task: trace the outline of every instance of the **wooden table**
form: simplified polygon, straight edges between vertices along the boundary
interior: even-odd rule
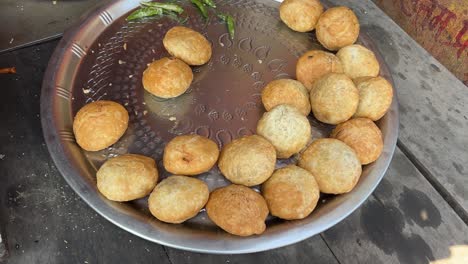
[[[208,255],[181,251],[145,241],[124,231],[105,220],[84,203],[67,185],[51,161],[41,133],[39,110],[39,97],[44,70],[58,39],[0,54],[0,67],[17,66],[18,75],[0,75],[1,94],[0,99],[0,259],[8,263],[242,263],[423,263],[449,258],[454,245],[468,245],[468,89],[405,33],[370,0],[345,2],[358,14],[363,30],[372,37],[392,72],[400,105],[400,132],[397,150],[386,176],[370,198],[350,216],[334,227],[321,234],[294,245],[261,253],[241,255]],[[89,5],[97,1],[88,1]]]

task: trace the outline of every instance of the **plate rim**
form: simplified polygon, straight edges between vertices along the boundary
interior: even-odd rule
[[[204,248],[191,244],[169,242],[160,237],[151,236],[144,233],[148,226],[137,229],[131,225],[133,217],[121,212],[112,212],[116,209],[111,206],[109,201],[104,201],[88,189],[84,188],[83,179],[73,166],[71,161],[67,159],[66,150],[62,143],[53,114],[54,98],[57,87],[57,73],[64,58],[69,50],[75,36],[79,33],[81,28],[87,26],[92,20],[96,20],[102,12],[125,2],[131,5],[137,5],[138,1],[118,0],[101,6],[83,16],[77,23],[66,31],[52,55],[43,78],[40,104],[41,122],[44,138],[51,157],[63,178],[82,199],[94,210],[110,222],[135,235],[145,239],[162,245],[184,250],[203,253],[230,254],[253,253],[286,246],[299,242],[325,231],[340,222],[352,213],[366,201],[384,177],[393,157],[399,133],[399,114],[397,93],[391,73],[379,50],[374,47],[373,51],[381,58],[380,63],[386,64],[382,68],[388,70],[386,78],[393,84],[394,95],[391,107],[388,113],[390,120],[389,126],[395,129],[394,133],[388,133],[384,139],[390,143],[384,145],[385,153],[388,157],[383,161],[379,161],[380,173],[364,192],[359,195],[353,202],[347,201],[340,205],[346,209],[329,221],[325,221],[319,228],[301,230],[301,232],[294,232],[293,236],[284,237],[288,232],[284,234],[273,234],[274,240],[269,237],[269,241],[262,241],[262,235],[241,239],[245,241],[249,240],[248,246],[254,243],[255,247],[245,246],[239,246],[239,238],[228,242],[224,241],[219,248]],[[236,244],[236,248],[230,248],[229,245],[232,241]],[[367,35],[362,31],[359,37]],[[337,211],[342,207],[333,209]],[[277,0],[268,1],[281,2]]]

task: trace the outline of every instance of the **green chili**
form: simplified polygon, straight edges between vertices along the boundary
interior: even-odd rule
[[[232,40],[233,38],[234,40],[235,32],[235,22],[234,18],[230,15],[228,15],[227,18],[227,25],[229,34]]]
[[[218,14],[218,17],[223,20],[226,24],[228,29],[228,33],[229,33],[231,39],[234,39],[235,33],[235,22],[234,18],[230,15],[222,14]]]
[[[126,19],[128,21],[134,20],[142,18],[156,16],[156,15],[160,15],[163,13],[161,8],[144,7],[136,10],[129,15]]]
[[[199,10],[204,18],[208,18],[208,12],[204,5],[198,0],[191,0],[192,3],[196,5]]]
[[[205,4],[213,8],[216,8],[216,5],[214,1],[212,0],[202,0],[204,4]]]
[[[144,6],[149,7],[158,8],[166,10],[175,12],[179,14],[180,14],[184,12],[184,9],[180,6],[176,4],[172,3],[168,3],[150,2],[141,2],[141,5]]]

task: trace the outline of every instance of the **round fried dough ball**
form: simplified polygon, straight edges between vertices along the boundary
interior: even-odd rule
[[[378,61],[374,53],[370,50],[358,44],[347,46],[342,48],[338,51],[337,56],[341,61],[343,66],[344,72],[346,74],[352,79],[360,77],[365,77],[367,76],[374,77],[378,75],[380,70],[380,66]]]
[[[268,205],[269,210],[271,214],[280,218],[288,220],[298,219],[302,219],[308,216],[313,211],[316,206],[320,196],[320,193],[318,185],[313,175],[306,170],[294,165],[289,165],[289,166],[276,170],[268,181],[265,182],[262,186],[262,193]]]
[[[173,56],[178,58],[182,60],[186,63],[190,65],[200,65],[204,64],[210,60],[212,53],[212,48],[210,42],[202,35],[198,32],[186,27],[180,26],[175,26],[168,31],[163,39],[163,44],[167,51]]]
[[[169,58],[165,57],[151,63],[144,72],[142,81],[144,89],[156,96],[163,98],[171,98],[176,97],[184,93],[189,87],[193,79],[193,74],[191,68],[184,62],[176,58]]]
[[[310,91],[313,87],[314,83],[320,78],[326,74],[331,73],[343,73],[343,68],[340,60],[334,54],[327,52],[319,50],[312,50],[303,54],[298,60],[296,67],[296,78]]]
[[[121,105],[115,102],[102,100],[93,102],[86,105],[81,108],[76,115],[73,122],[73,129],[76,141],[80,147],[88,151],[98,151],[106,148],[117,142],[123,135],[128,127],[129,115],[125,108]]]
[[[342,141],[352,148],[356,153],[360,161],[363,165],[373,162],[382,154],[383,144],[382,134],[379,128],[374,123],[372,120],[365,118],[354,118],[338,125],[331,133],[331,137]]]
[[[279,11],[281,20],[290,28],[295,31],[302,32],[307,32],[313,30],[320,16],[323,12],[323,7],[319,0],[284,0],[280,6]]]
[[[305,147],[311,135],[311,127],[308,119],[295,108],[288,105],[278,105],[270,111],[263,114],[257,125],[257,134],[261,135],[272,143],[276,150],[278,158],[288,158]]]
[[[260,184],[267,180],[272,174],[274,170],[276,162],[276,152],[274,146],[268,141],[262,137],[257,135],[250,135],[232,141],[224,147],[221,153],[218,166],[222,174],[233,183],[240,184],[247,186],[252,186]]]
[[[331,194],[337,194],[346,193],[352,190],[359,180],[362,170],[361,164],[354,150],[340,140],[328,138],[324,138],[314,141],[301,155],[298,165],[312,173],[317,182],[321,192]]]
[[[232,184],[226,187],[218,188],[211,193],[207,204],[206,205],[206,210],[209,218],[218,226],[230,234],[241,236],[249,236],[255,234],[262,234],[266,228],[265,221],[269,213],[267,205],[263,197],[253,190],[245,186]]]
[[[320,16],[316,26],[316,35],[319,42],[328,50],[337,50],[341,48],[355,43],[359,35],[360,27],[358,19],[352,10],[343,6],[338,7],[334,7],[327,10]]]
[[[385,79],[381,77],[362,77],[360,78],[354,79],[354,84],[355,83],[359,91],[360,98],[358,107],[354,117],[365,117],[370,119],[376,121],[383,117],[390,107],[392,102],[393,96],[393,89],[391,84]]]
[[[200,210],[204,207],[208,200],[209,196],[209,190],[207,184],[201,180],[191,177],[175,175],[167,178],[162,181],[155,187],[148,200],[148,204],[151,214],[161,221],[169,223],[181,223],[197,215]]]
[[[145,156],[134,154],[127,154],[115,157],[108,160],[103,164],[97,172],[97,187],[99,190],[107,199],[120,202],[138,199],[144,197],[150,193],[155,186],[158,179],[158,173],[155,161],[151,158]]]
[[[182,135],[174,138],[166,145],[163,157],[163,162],[165,169],[169,172],[174,174],[191,175],[196,175],[210,170],[215,164],[219,155],[219,150],[217,144],[213,141],[205,137],[197,135]]]
[[[308,115],[311,109],[310,105],[309,96],[307,89],[298,81],[290,79],[279,79],[271,82],[263,89],[261,97],[262,98],[262,102],[266,110],[269,111],[274,107],[281,104],[286,104],[292,106],[296,108],[304,115]]]
[[[316,82],[310,94],[311,106],[314,116],[320,121],[329,124],[337,124],[345,121],[351,118],[356,111],[359,101],[359,92],[351,79],[344,74],[338,73],[329,73]]]

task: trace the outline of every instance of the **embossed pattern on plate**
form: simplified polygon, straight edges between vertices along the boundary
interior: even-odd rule
[[[305,220],[285,222],[269,216],[267,230],[264,235],[245,238],[235,237],[221,231],[208,219],[204,210],[196,217],[181,225],[170,225],[159,222],[148,213],[146,198],[128,203],[116,203],[108,201],[100,195],[95,186],[95,172],[106,159],[125,153],[137,153],[150,156],[157,160],[161,178],[168,176],[161,163],[164,145],[176,135],[194,133],[211,138],[221,147],[235,138],[255,133],[256,124],[264,111],[261,101],[261,90],[270,81],[281,78],[294,78],[296,58],[309,49],[321,49],[313,34],[298,33],[290,30],[278,20],[277,3],[267,0],[227,0],[217,1],[219,11],[232,14],[236,19],[236,39],[230,40],[224,24],[215,18],[205,21],[191,4],[181,2],[190,17],[185,25],[199,31],[211,41],[214,55],[206,65],[192,67],[194,74],[193,83],[186,93],[174,99],[160,99],[144,91],[141,82],[142,74],[148,63],[168,55],[161,42],[166,31],[179,23],[167,17],[126,22],[124,18],[139,2],[121,0],[94,12],[90,17],[67,33],[52,57],[45,79],[41,105],[44,132],[49,149],[59,169],[73,189],[98,212],[117,225],[144,238],[167,245],[193,251],[219,253],[238,253],[260,251],[282,246],[296,242],[325,230],[345,217],[364,201],[381,179],[390,161],[395,146],[398,127],[398,115],[396,97],[389,113],[377,123],[383,131],[385,146],[384,153],[378,161],[365,167],[362,178],[354,191],[348,194],[339,196],[323,196],[320,204],[315,212]],[[102,99],[120,102],[128,111],[130,116],[129,129],[119,142],[101,152],[86,152],[77,147],[70,129],[73,115],[86,103]],[[211,189],[229,184],[216,167],[210,171],[199,176]],[[327,137],[332,127],[321,123],[309,115],[313,132],[310,139]],[[297,157],[278,161],[278,167],[295,162]],[[384,63],[379,56],[382,66],[382,76],[392,80]],[[366,36],[361,36],[359,42],[375,50]],[[78,64],[69,62],[74,61],[66,53],[79,58]]]

